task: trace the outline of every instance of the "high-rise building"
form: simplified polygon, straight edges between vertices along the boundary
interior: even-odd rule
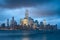
[[[12,21],[14,21],[14,15],[12,18]]]
[[[14,26],[17,26],[17,22],[15,20],[14,22]]]
[[[27,19],[29,20],[29,24],[33,24],[34,22],[34,20],[30,17]]]
[[[10,24],[11,28],[12,29],[16,29],[17,25],[17,23],[14,18],[13,16]]]
[[[36,23],[33,24],[33,29],[36,29],[37,27]]]
[[[28,20],[29,15],[29,11],[27,9],[25,13],[25,18],[27,18]]]
[[[28,10],[26,10],[25,17],[22,21],[23,21],[23,25],[28,25],[28,21],[29,15]]]
[[[38,20],[35,20],[36,25],[38,26],[39,25]]]
[[[20,24],[27,25],[28,25],[32,26],[34,22],[34,20],[30,17],[29,16],[29,12],[30,11],[26,10],[24,19],[20,19]]]
[[[44,25],[43,22],[40,22],[40,29],[44,29]]]
[[[13,16],[10,24],[11,27],[14,27],[15,24],[14,23],[15,21]]]
[[[24,24],[23,23],[23,19],[20,19],[20,25]]]
[[[23,21],[23,25],[28,25],[28,19],[24,19]]]
[[[2,22],[1,27],[5,28],[5,23],[3,23]]]
[[[45,27],[46,24],[46,20],[44,18],[43,23]]]
[[[9,19],[7,19],[7,27],[9,27]]]

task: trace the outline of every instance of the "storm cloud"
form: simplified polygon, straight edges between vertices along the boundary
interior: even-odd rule
[[[24,7],[27,7],[27,8],[29,7],[30,9],[31,7],[35,8],[35,10],[32,10],[33,11],[32,14],[35,14],[34,16],[36,15],[37,16],[39,15],[39,16],[51,16],[51,15],[60,15],[60,1],[57,0],[0,0],[0,8],[6,8],[7,9],[9,8],[9,9],[24,8]],[[2,10],[2,9],[1,10]],[[4,10],[4,9],[3,10]]]
[[[21,7],[29,7],[39,5],[37,4],[41,5],[41,4],[50,2],[52,0],[0,0],[0,7],[12,8]]]

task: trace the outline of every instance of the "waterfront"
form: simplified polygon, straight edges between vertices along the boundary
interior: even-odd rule
[[[20,34],[20,33],[15,34],[17,33],[13,31],[12,32],[8,31],[3,30],[5,31],[3,32],[4,31],[0,31],[0,40],[60,40],[60,29],[57,33],[57,31],[53,33],[48,33],[44,34],[46,33],[40,33],[34,34],[28,35],[30,34],[23,35],[21,35],[25,33]],[[18,32],[18,31],[17,30],[17,32]]]

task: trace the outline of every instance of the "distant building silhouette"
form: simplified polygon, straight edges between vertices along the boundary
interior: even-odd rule
[[[10,23],[10,26],[13,27],[14,27],[14,17],[12,17],[12,19]]]
[[[39,25],[39,24],[38,20],[35,20],[34,24],[35,23],[38,27]]]
[[[15,20],[14,25],[15,26],[17,26],[17,22]]]
[[[37,28],[37,24],[35,22],[33,25],[33,29],[36,29]]]
[[[34,23],[34,20],[30,17],[28,18],[29,26],[32,27]]]
[[[43,21],[44,26],[46,26],[47,25],[46,20],[45,18]]]
[[[14,17],[12,17],[12,19],[10,23],[10,26],[14,28],[17,24],[17,23],[14,19]]]
[[[40,29],[44,29],[44,25],[43,22],[40,22]]]
[[[20,19],[20,25],[23,25],[23,19]]]
[[[3,23],[2,22],[1,27],[5,28],[5,23]]]
[[[9,19],[7,19],[7,27],[9,27]]]

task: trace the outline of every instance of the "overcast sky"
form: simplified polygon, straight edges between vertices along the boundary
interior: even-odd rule
[[[6,24],[6,19],[9,19],[7,18],[11,19],[12,16],[14,16],[16,21],[19,23],[21,17],[22,18],[23,18],[25,14],[26,9],[30,10],[29,11],[29,17],[30,15],[33,19],[37,20],[36,19],[40,22],[41,21],[43,21],[43,19],[46,19],[47,23],[48,25],[48,23],[53,24],[57,24],[59,29],[60,27],[59,23],[60,25],[60,1],[56,0],[0,0],[0,24],[5,22]]]

